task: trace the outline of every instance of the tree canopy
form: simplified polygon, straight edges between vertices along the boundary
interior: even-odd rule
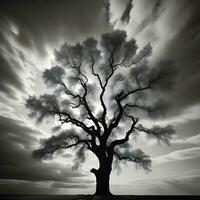
[[[38,159],[49,158],[55,152],[62,149],[76,148],[76,158],[74,168],[76,168],[86,159],[85,155],[86,149],[95,154],[99,160],[103,157],[109,158],[112,166],[113,160],[116,165],[121,161],[125,161],[134,162],[137,166],[142,168],[147,171],[151,169],[151,161],[149,156],[144,153],[141,149],[133,149],[130,140],[142,132],[151,138],[153,137],[162,142],[168,144],[175,131],[171,125],[163,127],[156,125],[147,127],[139,121],[144,118],[156,118],[165,115],[166,112],[170,105],[165,99],[155,98],[155,94],[166,92],[173,88],[176,71],[173,66],[173,62],[169,60],[161,61],[154,66],[149,66],[147,61],[152,52],[152,47],[148,43],[143,49],[139,50],[135,39],[128,40],[125,31],[115,30],[113,32],[102,34],[100,41],[96,40],[91,37],[80,43],[72,44],[64,43],[59,50],[54,51],[57,65],[43,71],[43,79],[47,86],[51,89],[49,94],[44,94],[38,97],[34,96],[30,96],[26,102],[26,107],[31,110],[30,117],[35,117],[39,123],[45,118],[52,117],[60,121],[60,126],[53,128],[57,133],[49,138],[42,140],[41,148],[33,152],[33,156]],[[70,129],[65,130],[61,128],[62,124],[70,124]],[[95,168],[90,171],[95,173]]]

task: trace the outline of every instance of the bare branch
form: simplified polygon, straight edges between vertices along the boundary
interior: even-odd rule
[[[93,55],[91,55],[92,63],[91,64],[92,74],[98,78],[99,83],[101,87],[102,89],[103,87],[103,85],[100,77],[99,74],[94,71],[94,65],[95,63]]]
[[[112,152],[113,151],[115,147],[115,146],[120,145],[128,141],[129,139],[130,134],[134,131],[135,126],[138,121],[138,119],[133,117],[134,116],[130,116],[126,115],[127,117],[131,118],[132,122],[132,124],[130,128],[126,133],[125,137],[123,139],[119,139],[114,141],[110,144],[110,148]]]
[[[152,48],[149,42],[140,52],[136,55],[131,63],[126,65],[127,64],[122,63],[123,66],[126,67],[132,67],[130,66],[135,65],[141,61],[145,58],[151,55],[152,51]]]
[[[161,141],[169,145],[169,141],[172,137],[172,136],[175,132],[174,128],[172,127],[174,126],[168,125],[164,127],[159,127],[161,126],[156,125],[151,128],[146,128],[140,124],[140,125],[134,128],[136,130],[147,133],[148,136],[157,138],[159,142],[160,141]]]
[[[74,135],[72,131],[71,133],[62,132],[57,136],[53,136],[48,139],[43,141],[42,148],[41,148],[37,150],[33,151],[33,157],[38,159],[45,158],[49,158],[55,152],[62,149],[66,149],[74,147],[79,145],[83,143],[83,144],[87,146],[88,150],[91,150],[92,152],[92,148],[90,144],[91,142],[91,140],[81,139],[80,138],[78,135]],[[73,141],[73,142],[71,145],[70,142]]]
[[[110,65],[111,70],[110,74],[107,75],[105,81],[104,85],[102,87],[102,91],[100,95],[100,99],[102,107],[103,107],[103,111],[101,120],[105,130],[107,129],[106,119],[107,109],[107,108],[104,102],[103,97],[106,90],[106,88],[109,82],[109,79],[113,76],[114,72],[114,70],[113,66],[114,60],[113,56],[115,49],[114,49],[112,53],[111,53],[109,48],[107,46],[107,48],[110,53],[109,63]]]
[[[83,96],[78,95],[80,94],[75,94],[67,88],[67,87],[63,82],[59,81],[56,81],[60,84],[65,88],[66,92],[66,94],[67,94],[73,97],[74,98],[78,98],[79,100],[79,104],[75,106],[72,107],[75,108],[76,108],[80,106],[81,105],[83,105],[87,111],[89,116],[90,116],[89,120],[90,118],[94,123],[96,126],[98,131],[100,131],[100,127],[98,123],[98,121],[94,116],[91,111],[91,109],[90,109],[88,104],[86,98],[88,91],[87,87],[87,83],[82,82],[80,78],[80,80],[81,84],[85,91]]]
[[[121,103],[120,98],[123,94],[123,92],[121,92],[117,95],[116,95],[115,99],[117,103],[118,107],[118,114],[116,118],[115,115],[113,119],[112,119],[108,129],[108,133],[110,134],[113,129],[117,127],[123,115],[124,108]]]
[[[70,122],[75,125],[79,127],[80,127],[89,134],[92,134],[92,129],[93,131],[92,127],[89,127],[87,126],[82,122],[77,119],[73,118],[69,113],[62,111],[54,110],[50,111],[52,112],[52,114],[60,116],[58,117],[66,116],[64,117],[66,118],[62,119],[62,123],[66,123]]]
[[[58,83],[56,84],[61,84],[59,85],[63,86],[64,90],[65,88],[65,93],[68,95],[72,96],[73,98],[77,98],[81,101],[82,101],[82,97],[78,94],[74,94],[62,81],[56,80],[54,80]]]
[[[135,162],[136,166],[137,167],[141,167],[146,171],[150,171],[151,165],[151,161],[149,156],[147,155],[145,155],[145,153],[139,149],[137,149],[133,151],[129,152],[130,151],[126,150],[122,152],[118,149],[115,149],[114,154],[115,157],[119,160],[123,160],[131,162]]]
[[[150,105],[141,105],[137,104],[137,100],[134,104],[128,104],[130,103],[125,104],[124,109],[129,108],[134,108],[142,110],[146,112],[147,112],[148,116],[151,118],[155,118],[160,116],[164,116],[169,108],[170,105],[169,102],[167,102],[161,99],[160,99],[153,104],[149,106]]]
[[[161,77],[159,76],[149,81],[149,83],[145,86],[143,87],[139,86],[139,87],[135,89],[130,91],[123,96],[122,96],[120,100],[121,100],[121,101],[125,99],[131,95],[138,92],[147,90],[153,88],[151,87],[155,84],[157,84],[155,83],[159,81]]]

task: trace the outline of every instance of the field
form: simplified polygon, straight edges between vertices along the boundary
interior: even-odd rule
[[[2,195],[1,194],[0,199],[5,200],[200,200],[200,196],[130,196],[126,195],[120,196],[121,195],[115,196],[101,196],[83,195],[50,195],[52,196],[46,195],[6,195]]]

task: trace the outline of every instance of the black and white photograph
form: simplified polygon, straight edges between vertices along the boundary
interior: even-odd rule
[[[0,200],[73,200],[78,199],[89,200],[141,200],[200,199],[200,0],[0,0]]]

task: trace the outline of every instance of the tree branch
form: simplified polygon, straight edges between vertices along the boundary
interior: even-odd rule
[[[129,152],[127,149],[125,152],[121,152],[118,150],[119,151],[114,151],[114,156],[119,160],[126,160],[131,162],[135,162],[137,164],[135,165],[141,167],[145,170],[148,171],[152,170],[150,169],[151,167],[151,161],[148,155],[145,155],[145,153],[139,149],[136,149],[136,150]]]
[[[51,114],[58,115],[60,118],[61,123],[62,121],[62,125],[64,123],[68,123],[70,122],[75,125],[82,128],[83,130],[89,134],[92,134],[92,127],[89,127],[87,126],[82,122],[77,119],[73,118],[69,113],[61,111],[54,110],[50,111],[53,113]],[[60,117],[65,116],[67,118],[63,119]]]
[[[143,106],[142,106],[135,104],[127,104],[124,106],[124,108],[128,107],[132,108],[136,108],[144,110],[148,112],[153,112],[154,110],[149,107],[145,106],[147,107]]]
[[[169,145],[169,141],[172,137],[172,136],[175,132],[174,128],[172,127],[174,126],[168,125],[164,127],[161,127],[157,125],[156,125],[151,128],[146,128],[141,125],[138,126],[133,128],[136,130],[147,133],[148,135],[152,135],[153,136],[159,140],[160,140]]]
[[[58,80],[55,80],[57,83],[64,87],[65,91],[66,94],[72,96],[74,98],[78,98],[81,102],[82,98],[79,94],[75,94],[70,90],[68,88],[64,83]]]
[[[99,133],[101,128],[99,124],[97,119],[96,119],[92,113],[91,109],[90,109],[88,104],[87,101],[86,97],[88,92],[88,89],[86,84],[82,84],[83,88],[84,88],[85,92],[82,98],[83,100],[83,102],[82,103],[86,110],[87,110],[89,116],[90,116],[89,120],[90,118],[96,126],[97,136]]]
[[[106,120],[107,108],[104,102],[103,97],[106,90],[107,85],[108,85],[110,79],[113,75],[115,70],[114,69],[113,65],[114,61],[113,54],[114,56],[115,48],[112,53],[111,53],[109,48],[107,48],[110,54],[109,63],[111,69],[111,73],[106,77],[104,85],[102,85],[102,91],[100,95],[100,101],[103,108],[103,111],[101,119],[102,124],[104,128],[104,131],[107,131],[107,125]]]
[[[121,96],[123,97],[119,100],[122,101],[132,94],[142,91],[147,90],[152,88],[153,84],[154,84],[162,77],[159,76],[154,79],[150,80],[147,86],[143,87],[142,88],[140,84],[139,83],[139,87],[135,89],[130,91],[123,96]]]
[[[119,111],[117,118],[116,116],[116,120],[115,117],[112,119],[108,129],[108,133],[110,134],[113,129],[117,127],[120,121],[124,111],[124,108],[121,103],[120,98],[123,94],[123,92],[121,92],[117,95],[116,95],[115,99],[117,103],[118,107],[118,113]]]
[[[138,121],[138,119],[133,117],[134,116],[130,116],[126,115],[127,117],[131,118],[132,122],[132,124],[130,128],[126,133],[125,137],[123,139],[119,139],[114,141],[110,144],[110,150],[113,151],[114,151],[115,146],[122,144],[128,141],[129,139],[130,134],[134,131],[134,128],[136,124]]]
[[[92,61],[91,68],[92,70],[92,74],[98,78],[99,83],[101,87],[102,89],[103,87],[103,85],[100,77],[99,74],[94,71],[94,65],[95,63],[94,58],[91,54]]]
[[[79,104],[75,106],[71,107],[73,108],[77,108],[81,105],[83,105],[87,111],[89,116],[91,117],[89,118],[93,121],[97,128],[97,131],[100,131],[100,127],[98,123],[98,121],[94,116],[91,111],[87,102],[86,98],[88,90],[87,89],[87,82],[83,82],[82,79],[79,79],[80,82],[85,91],[84,95],[82,96],[78,95],[80,94],[75,94],[67,88],[67,87],[63,82],[59,81],[56,81],[60,84],[65,88],[66,92],[66,94],[67,94],[73,97],[74,98],[78,98],[79,100]]]
[[[66,149],[77,146],[78,145],[82,143],[87,146],[88,150],[94,151],[93,150],[91,144],[90,146],[91,140],[83,139],[79,139],[81,138],[77,135],[72,136],[64,135],[61,132],[61,134],[57,136],[53,136],[43,142],[43,147],[39,149],[34,151],[33,153],[33,157],[38,158],[42,158],[48,155],[52,155],[55,151],[62,149]],[[73,140],[78,140],[73,142],[75,143],[70,144],[68,143]]]
[[[116,159],[122,160],[126,160],[134,162],[136,162],[136,160],[128,156],[122,156],[118,153],[115,151],[114,150],[114,155],[118,158]]]
[[[92,150],[92,148],[89,143],[90,140],[78,140],[77,142],[67,146],[62,147],[65,149],[66,149],[76,146],[82,143],[86,144],[88,149],[91,150]]]

